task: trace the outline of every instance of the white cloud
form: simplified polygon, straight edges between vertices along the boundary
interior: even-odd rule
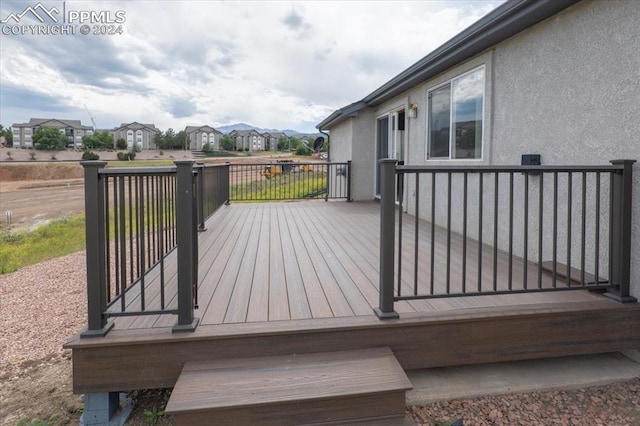
[[[237,122],[246,122],[262,127],[313,131],[313,126],[334,110],[363,97],[497,6],[501,1],[353,2],[205,2],[200,1],[132,2],[88,2],[66,1],[66,9],[85,10],[125,11],[124,34],[110,36],[88,35],[59,36],[1,35],[0,46],[1,57],[0,90],[10,86],[13,98],[23,90],[39,101],[32,110],[62,118],[74,118],[89,121],[83,105],[87,105],[101,127],[113,127],[123,122],[137,121],[154,123],[162,129],[204,124],[222,125]],[[4,125],[27,120],[34,115],[23,101],[18,108],[8,95],[1,98],[0,115]],[[2,2],[0,18],[26,7],[20,2]],[[60,117],[61,104],[70,112]],[[61,4],[53,1],[42,3],[48,6]]]

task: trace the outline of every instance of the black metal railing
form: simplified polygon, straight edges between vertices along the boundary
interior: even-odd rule
[[[82,163],[85,169],[85,196],[87,260],[88,328],[82,336],[103,336],[112,326],[111,317],[138,315],[178,314],[178,322],[174,330],[193,330],[197,322],[193,314],[197,275],[197,242],[198,206],[196,190],[207,186],[196,184],[198,174],[194,174],[192,161],[176,161],[176,167],[104,169],[105,162],[89,161]],[[174,257],[169,256],[175,249],[177,253]]]
[[[270,163],[252,164],[229,164],[229,200],[233,202],[251,202],[317,199],[342,199],[351,200],[350,184],[351,170],[351,162],[337,163],[315,162],[294,162],[290,160],[285,160]]]
[[[397,166],[395,160],[381,160],[381,186],[380,305],[375,311],[380,318],[396,318],[393,301],[432,298],[566,290],[606,290],[608,296],[623,302],[636,300],[629,295],[630,275],[631,193],[633,160],[613,161],[607,166]]]
[[[229,164],[225,164],[207,165],[199,164],[195,167],[198,189],[197,193],[198,205],[198,229],[202,231],[205,227],[206,220],[222,206],[229,202]]]

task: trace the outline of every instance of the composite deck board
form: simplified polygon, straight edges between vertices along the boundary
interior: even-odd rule
[[[281,211],[278,217],[282,246],[282,253],[284,261],[284,266],[290,315],[290,319],[307,319],[312,317],[311,312],[310,305],[301,272],[302,268],[297,257],[297,253],[294,249],[293,240],[297,240],[300,236],[294,231],[294,223],[287,219],[287,214],[290,204],[288,204]]]
[[[276,208],[272,210],[271,220],[269,224],[270,228],[269,273],[269,296],[268,300],[269,306],[269,320],[285,320],[290,319],[284,264],[282,245],[282,237],[278,217],[281,213],[281,209]]]
[[[312,318],[321,318],[332,317],[332,311],[321,283],[317,275],[314,265],[314,261],[320,254],[314,251],[309,251],[315,249],[314,244],[307,245],[305,240],[301,236],[301,224],[296,221],[296,216],[289,209],[286,214],[287,220],[291,225],[290,231],[296,235],[292,239],[292,247],[296,254],[297,261],[300,268],[303,283],[310,307]]]
[[[257,251],[255,261],[254,276],[248,303],[249,302],[246,320],[248,322],[253,322],[268,321],[269,317],[269,305],[265,301],[269,301],[269,258],[270,236],[270,228],[269,224],[270,220],[271,209],[263,208],[262,223],[257,244]]]
[[[199,233],[199,310],[195,311],[203,325],[229,324],[287,320],[299,320],[370,315],[378,303],[379,257],[379,204],[374,202],[306,201],[294,203],[258,203],[225,205],[207,221],[207,231]],[[495,260],[490,238],[484,238],[482,246],[471,239],[467,240],[466,274],[462,275],[462,236],[452,232],[450,237],[449,262],[450,291],[461,291],[464,277],[467,291],[476,291],[480,277],[482,290],[491,290],[494,286],[493,263],[498,267],[495,273],[497,290],[507,289],[509,281],[509,255],[499,249]],[[547,293],[458,297],[396,302],[396,310],[402,314],[414,312],[432,312],[529,304],[594,300],[592,293],[571,291]],[[414,261],[415,217],[403,214],[402,295],[413,294],[415,266]],[[431,225],[420,219],[418,233],[418,293],[429,292],[431,279]],[[447,235],[445,230],[436,227],[434,237],[434,292],[446,292]],[[175,324],[175,315],[155,315],[137,318],[117,318],[116,328],[142,328],[169,327]],[[538,265],[527,263],[528,288],[537,288],[540,276],[542,287],[549,288],[554,284],[550,273],[539,274]],[[167,258],[167,289],[166,302],[175,305],[175,261]],[[525,264],[514,256],[512,260],[512,288],[521,288]],[[145,296],[150,306],[159,306],[159,287],[149,279]],[[558,288],[567,284],[559,277],[556,282]],[[127,302],[134,305],[138,299],[132,296]],[[482,262],[478,264],[480,249]]]
[[[241,269],[246,269],[251,261],[249,258],[246,264],[244,258],[251,234],[252,222],[256,214],[257,208],[253,207],[247,208],[245,219],[240,232],[234,242],[233,248],[225,265],[224,270],[220,278],[220,284],[217,286],[210,303],[202,318],[203,322],[223,323],[227,312],[230,308],[231,295],[238,284],[238,277]],[[237,309],[233,305],[230,309]]]
[[[315,242],[313,234],[319,232],[316,227],[307,220],[297,220],[298,228],[301,238],[305,242],[308,251],[313,257],[313,263],[315,272],[321,285],[334,317],[342,317],[355,315],[353,310],[341,289],[340,284],[335,278],[331,271],[330,266],[327,262],[325,257]]]

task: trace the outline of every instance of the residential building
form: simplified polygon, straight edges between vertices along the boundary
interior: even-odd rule
[[[615,159],[640,159],[640,81],[636,57],[640,47],[640,9],[635,2],[615,2],[560,0],[508,1],[363,98],[334,112],[316,126],[331,133],[331,161],[353,161],[352,197],[357,200],[377,198],[380,193],[380,171],[378,160],[388,158],[419,166],[467,166],[520,165],[524,154],[539,155],[543,165],[601,165]],[[632,285],[632,296],[640,297],[640,210],[640,197],[635,197],[632,206]],[[403,194],[409,212],[416,205],[416,195],[429,197],[423,184],[419,189],[408,179]],[[572,265],[580,264],[579,254],[570,247],[558,245],[557,252],[564,250]],[[447,210],[430,212],[425,201],[418,214],[436,221]],[[547,239],[539,242],[549,256],[556,251],[556,243]],[[461,219],[454,216],[450,221],[453,231],[462,232]],[[558,203],[572,203],[567,191],[559,190]],[[576,240],[579,232],[566,230],[561,240]],[[571,223],[566,214],[557,219],[559,229]],[[494,237],[500,248],[505,247],[505,235],[497,233]],[[520,218],[512,224],[516,230],[528,222]],[[633,187],[640,188],[640,172],[633,177]],[[542,185],[531,176],[531,187],[542,189]],[[545,206],[540,195],[540,211],[551,208],[553,202]],[[554,194],[547,179],[544,194]],[[597,196],[588,190],[585,198],[592,201]],[[578,190],[572,202],[582,196]],[[595,232],[587,226],[586,235]],[[482,237],[481,231],[475,230],[476,237]],[[498,196],[496,206],[504,201]],[[602,215],[609,208],[603,205]],[[528,259],[542,262],[548,259]]]
[[[264,132],[263,136],[265,143],[265,150],[274,151],[278,150],[278,142],[281,138],[287,136],[282,132]]]
[[[155,136],[160,133],[160,130],[156,128],[154,124],[144,124],[137,122],[130,123],[123,123],[118,127],[113,130],[114,148],[117,147],[117,141],[120,139],[124,139],[127,144],[127,149],[132,149],[136,145],[141,149],[156,149]]]
[[[219,131],[211,126],[205,125],[201,126],[188,126],[184,129],[187,136],[188,145],[188,149],[193,150],[202,150],[205,144],[210,143],[213,150],[220,150],[220,138],[223,133]]]
[[[67,137],[68,142],[66,147],[75,148],[80,148],[82,145],[82,137],[85,135],[91,135],[95,132],[92,126],[86,126],[81,124],[80,120],[54,119],[31,118],[28,123],[15,123],[12,125],[13,139],[13,146],[17,148],[33,148],[33,136],[40,127],[49,127],[59,129],[59,131]]]
[[[255,130],[234,130],[228,134],[235,139],[236,143],[236,150],[241,151],[261,151],[265,150],[265,141],[264,136]]]

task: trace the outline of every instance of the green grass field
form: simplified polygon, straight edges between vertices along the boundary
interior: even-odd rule
[[[277,176],[271,179],[264,178],[240,184],[230,186],[230,195],[231,201],[252,202],[315,198],[322,198],[326,189],[326,174],[291,173],[286,175]]]
[[[0,231],[0,274],[11,273],[25,266],[36,264],[49,259],[59,257],[85,249],[85,222],[83,213],[65,219],[57,220],[41,226],[32,231],[26,231],[15,233]]]

